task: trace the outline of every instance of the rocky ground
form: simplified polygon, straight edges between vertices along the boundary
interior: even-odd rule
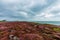
[[[56,25],[46,24],[42,24],[31,22],[0,22],[0,40],[60,40],[60,27]]]

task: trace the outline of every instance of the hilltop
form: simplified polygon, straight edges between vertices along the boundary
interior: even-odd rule
[[[56,25],[46,24],[42,24],[31,22],[24,22],[26,21],[21,22],[15,21],[17,22],[0,22],[0,40],[15,40],[14,37],[18,38],[17,40],[60,40],[60,27]],[[13,37],[11,36],[12,34],[13,36]]]

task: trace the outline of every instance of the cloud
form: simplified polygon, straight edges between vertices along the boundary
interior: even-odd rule
[[[10,20],[8,19],[15,20],[35,20],[36,21],[41,20],[39,21],[44,20],[49,20],[58,19],[60,17],[59,13],[60,15],[60,10],[59,12],[60,8],[60,0],[0,0],[0,17],[1,19]]]
[[[53,14],[45,14],[44,17],[46,18],[50,18],[54,16]]]
[[[34,17],[35,20],[44,20],[53,21],[55,18],[56,20],[60,17],[59,13],[60,15],[60,10],[59,12],[60,8],[60,1],[58,0],[51,5],[44,9],[40,12],[37,13]]]
[[[24,12],[19,12],[19,14],[27,18],[28,16],[29,18],[28,13]]]
[[[4,3],[7,4],[18,3],[20,1],[18,0],[0,0],[4,5]]]

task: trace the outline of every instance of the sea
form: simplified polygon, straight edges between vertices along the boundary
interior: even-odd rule
[[[28,22],[34,22],[42,24],[47,24],[58,25],[60,26],[60,21],[25,21]],[[12,22],[14,22],[13,20]],[[10,22],[11,22],[11,21],[10,20]]]
[[[60,21],[35,21],[35,22],[43,24],[51,24],[56,25],[60,25]]]

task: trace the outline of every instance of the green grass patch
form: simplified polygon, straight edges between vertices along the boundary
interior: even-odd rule
[[[53,28],[54,31],[60,31],[60,28]]]

